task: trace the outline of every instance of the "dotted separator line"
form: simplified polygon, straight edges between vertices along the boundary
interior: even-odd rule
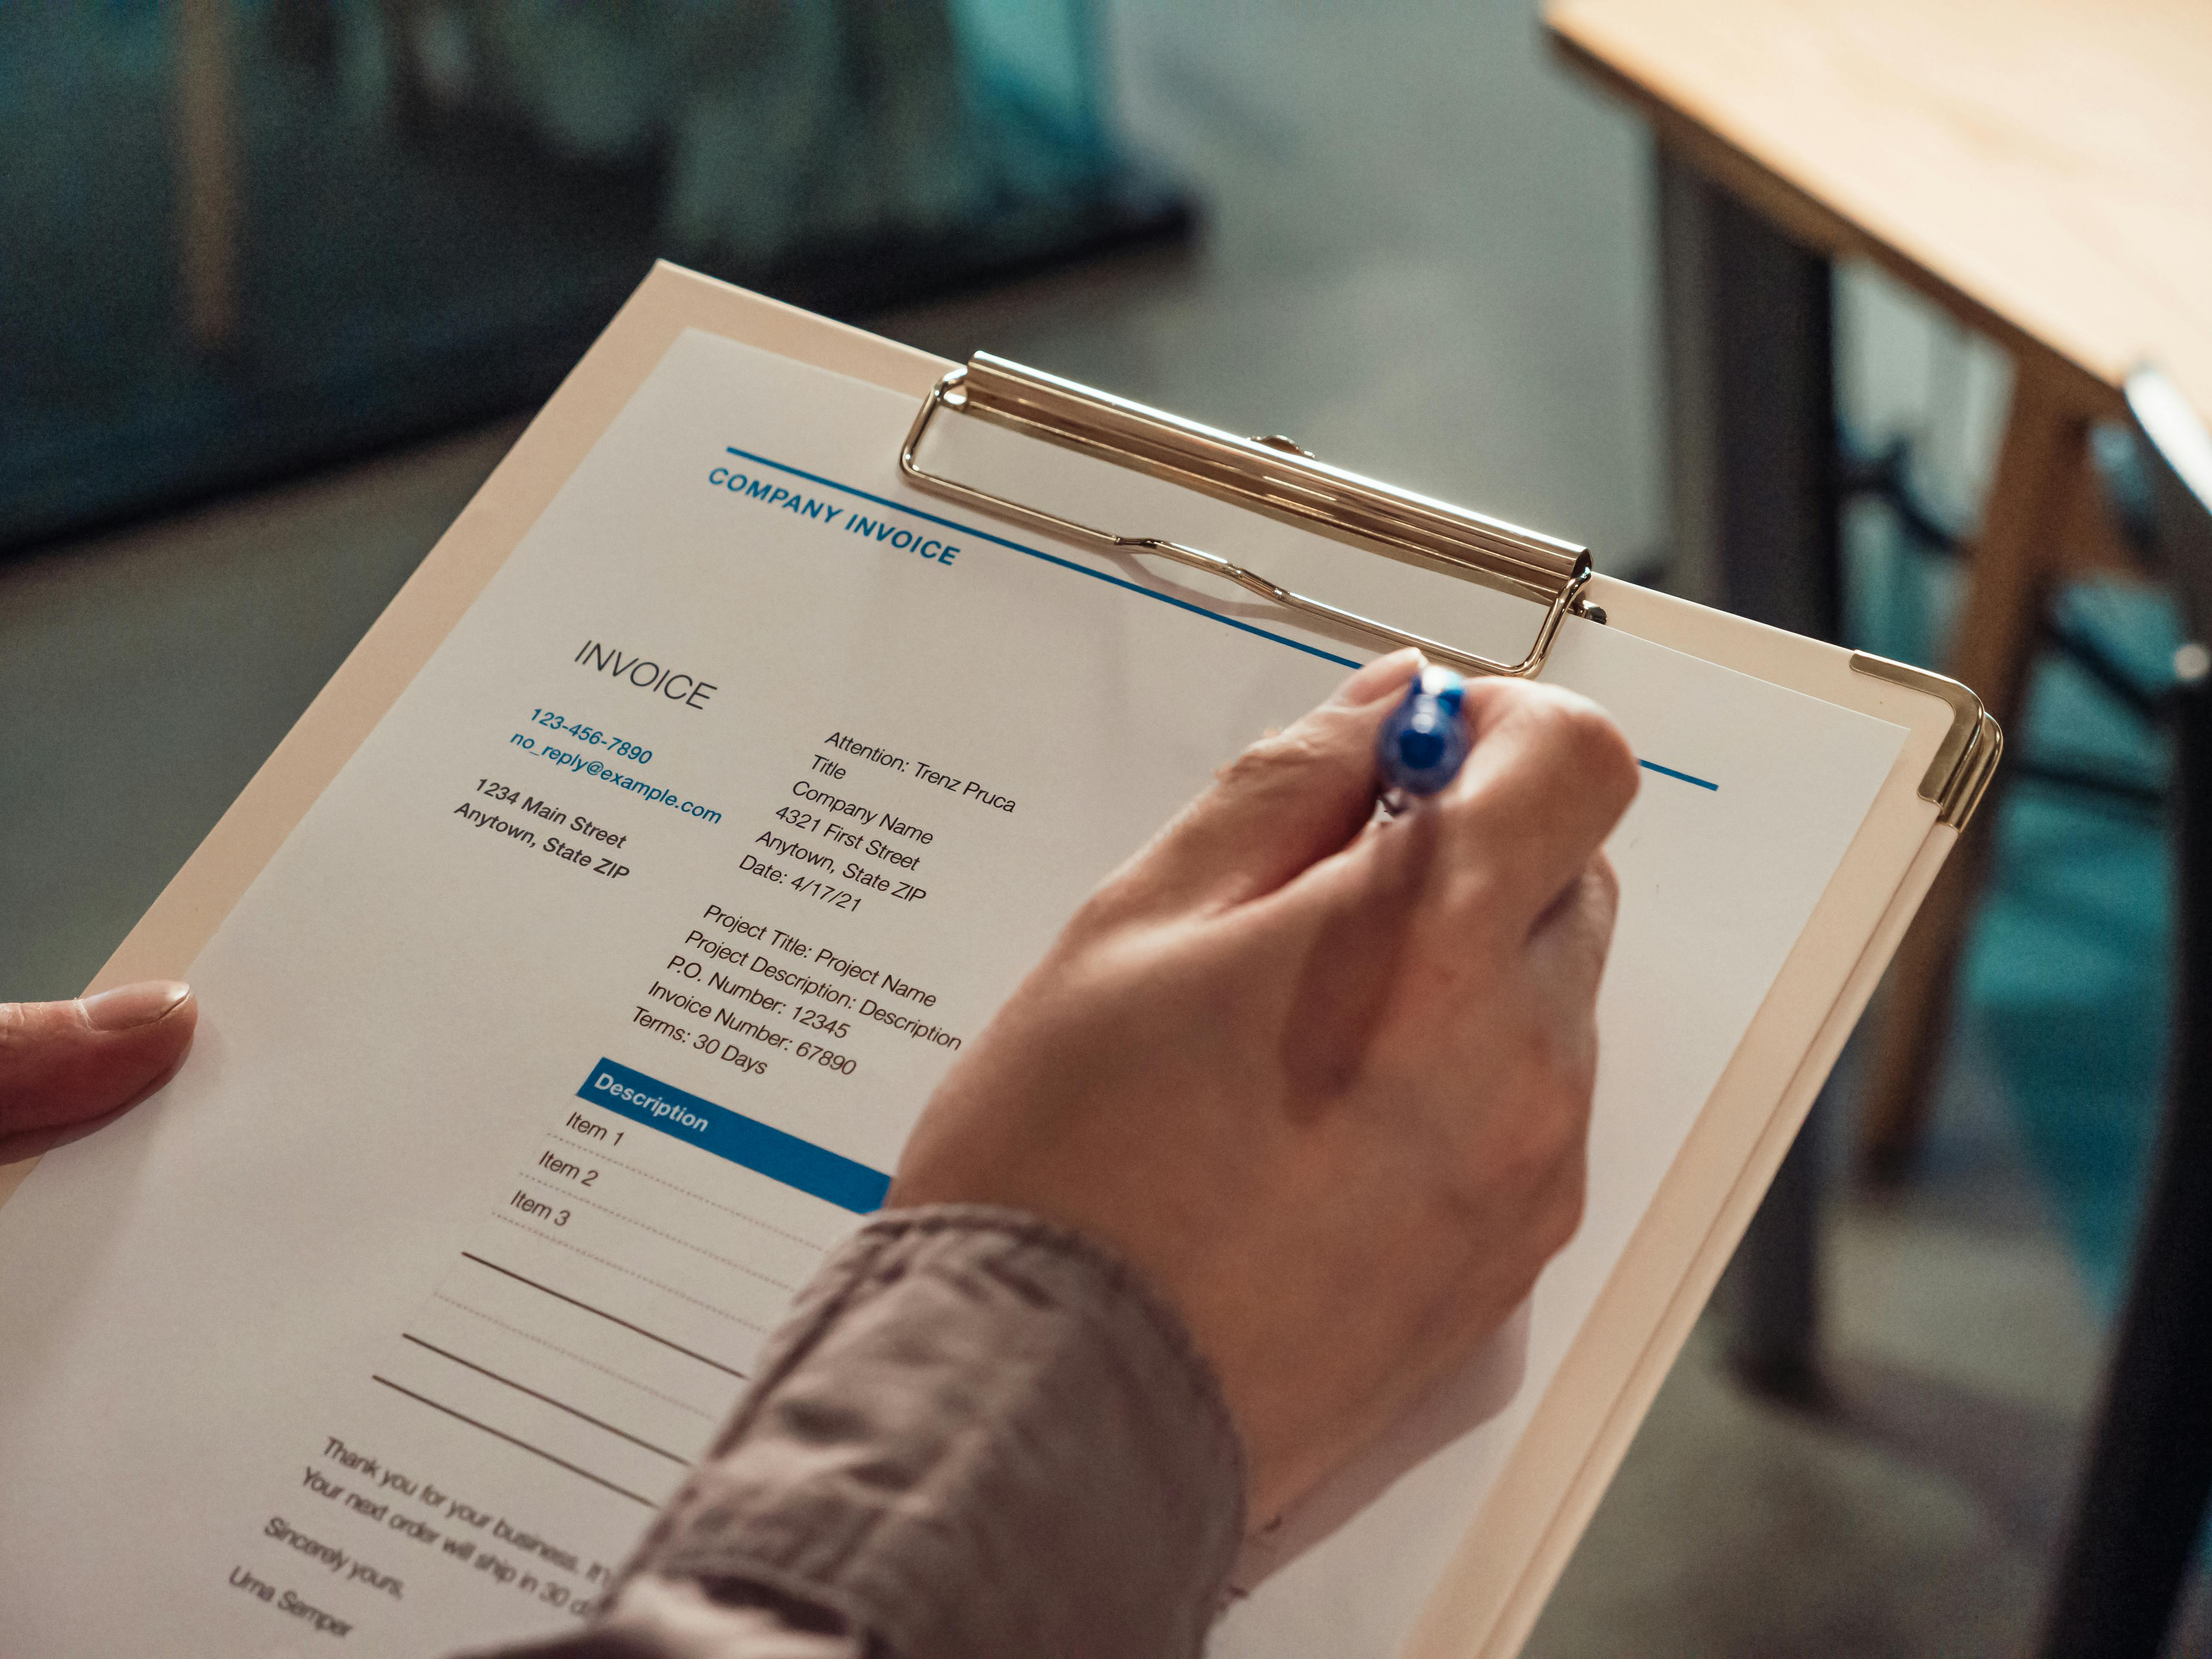
[[[645,1179],[749,1223],[779,1237],[826,1255],[830,1247],[768,1223],[757,1217],[705,1196],[626,1162],[612,1158],[587,1144],[573,1141],[559,1134],[549,1132],[547,1138],[596,1158],[599,1161],[635,1173]]]
[[[562,1203],[576,1203],[608,1214],[696,1253],[714,1261],[744,1273],[786,1292],[792,1292],[795,1287],[733,1259],[724,1256],[684,1238],[592,1200],[552,1185],[544,1179],[524,1173],[523,1180],[559,1195]]]

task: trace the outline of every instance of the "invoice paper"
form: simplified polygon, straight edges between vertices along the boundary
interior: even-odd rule
[[[0,1216],[0,1621],[13,1651],[68,1659],[172,1652],[430,1654],[580,1620],[729,1407],[792,1291],[881,1198],[928,1091],[1085,893],[1247,741],[1302,713],[1370,653],[1138,565],[1023,537],[907,489],[894,459],[913,405],[895,393],[693,331],[680,337],[418,676],[273,858],[190,969],[204,1007],[197,1049],[164,1094],[98,1135],[48,1156]],[[1587,1223],[1534,1297],[1519,1385],[1504,1408],[1255,1590],[1216,1633],[1223,1654],[1388,1652],[1404,1637],[1900,751],[1903,730],[1579,620],[1567,623],[1547,673],[1608,706],[1644,761],[1643,792],[1611,842],[1623,900],[1605,988]],[[1477,648],[1534,630],[1534,608],[1007,435],[958,439],[969,465],[1016,472],[1064,505],[1143,506],[1188,536],[1308,591]]]

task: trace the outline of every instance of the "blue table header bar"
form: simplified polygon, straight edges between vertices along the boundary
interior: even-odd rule
[[[577,1095],[587,1102],[854,1212],[868,1215],[882,1207],[891,1178],[886,1174],[603,1058],[594,1067]]]

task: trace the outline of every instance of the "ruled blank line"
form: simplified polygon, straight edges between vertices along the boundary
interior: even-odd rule
[[[635,1323],[469,1251],[462,1251],[462,1258],[623,1328],[741,1381],[750,1375],[731,1365],[711,1358]]]
[[[493,1218],[542,1240],[559,1246],[665,1291],[725,1319],[766,1334],[766,1328],[710,1303],[601,1255],[529,1226],[506,1215],[495,1212]]]
[[[691,1404],[502,1320],[460,1302],[441,1291],[434,1292],[434,1298],[469,1314],[520,1338],[624,1383],[695,1416],[710,1419],[713,1414]]]
[[[524,1440],[484,1424],[458,1411],[374,1373],[371,1380],[501,1440],[531,1453],[558,1467],[653,1510],[661,1507],[655,1502],[582,1468]]]
[[[403,1339],[444,1358],[564,1412],[655,1455],[687,1468],[692,1461],[669,1451],[580,1409],[429,1342],[410,1333],[402,1333]]]

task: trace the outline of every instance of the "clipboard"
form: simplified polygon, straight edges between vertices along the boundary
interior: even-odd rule
[[[1583,549],[1333,468],[1283,438],[1243,439],[984,356],[961,367],[664,264],[655,268],[88,988],[180,974],[424,664],[680,333],[695,327],[911,396],[917,410],[897,461],[912,486],[1005,521],[1194,568],[1373,646],[1413,643],[1469,672],[1537,676],[1565,617],[1576,616],[1905,728],[1894,767],[1514,1450],[1423,1610],[1404,1650],[1409,1656],[1510,1656],[1522,1641],[1913,915],[1981,798],[2002,754],[2002,735],[1971,690],[1942,677],[1747,622],[1601,575]],[[919,459],[933,422],[979,420],[1131,468],[1383,556],[1398,559],[1529,600],[1530,641],[1519,659],[1489,657],[1278,585],[1262,573],[1176,541],[1075,521],[943,475]],[[0,1169],[0,1202],[28,1170]]]

